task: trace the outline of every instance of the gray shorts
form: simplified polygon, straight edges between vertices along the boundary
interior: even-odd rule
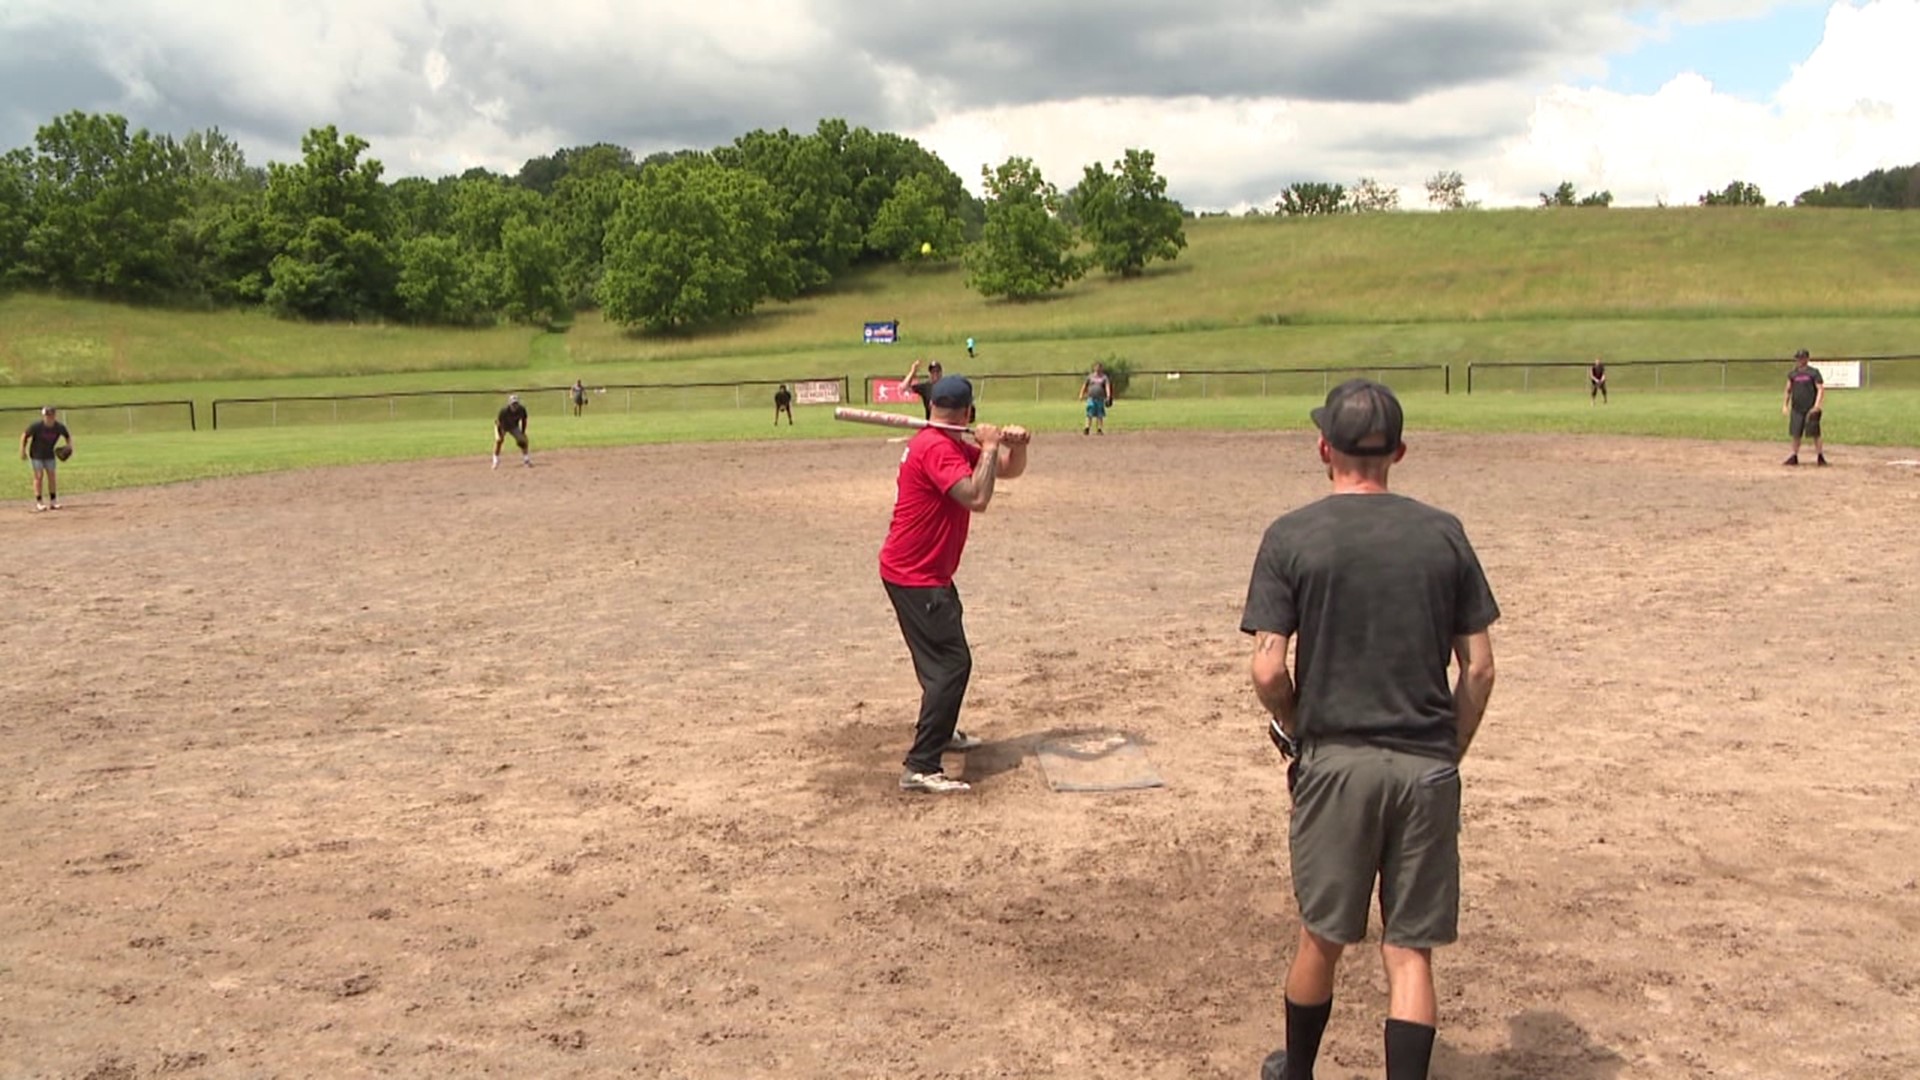
[[[1789,418],[1789,437],[1797,439],[1804,436],[1819,439],[1821,435],[1821,420],[1824,413],[1818,412],[1811,413],[1792,411]]]
[[[56,473],[57,465],[57,459],[53,458],[43,459],[35,457],[30,459],[32,471],[36,476],[42,473],[51,475]]]
[[[1295,895],[1308,931],[1335,944],[1354,944],[1364,939],[1376,881],[1385,943],[1406,948],[1430,948],[1456,941],[1459,900],[1458,838],[1461,790],[1459,769],[1448,761],[1348,740],[1309,742],[1300,759],[1291,822],[1291,863]]]

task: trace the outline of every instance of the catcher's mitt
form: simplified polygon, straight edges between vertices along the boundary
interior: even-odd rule
[[[57,447],[54,452],[57,459],[63,462],[71,458],[73,451],[71,446],[63,444]]]

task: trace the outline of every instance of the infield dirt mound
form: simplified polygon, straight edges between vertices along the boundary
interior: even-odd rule
[[[0,648],[0,1076],[1247,1077],[1280,1036],[1278,981],[1295,928],[1285,873],[1284,782],[1248,686],[1238,612],[1260,530],[1325,487],[1302,435],[1043,437],[1029,478],[1008,484],[976,528],[961,580],[977,657],[967,725],[992,741],[963,761],[970,797],[913,799],[893,790],[917,695],[874,565],[900,447],[877,441],[657,448],[547,455],[536,469],[489,471],[483,459],[248,478],[81,498],[59,514],[0,514],[14,626]],[[1418,437],[1395,486],[1461,515],[1507,612],[1495,633],[1501,685],[1467,773],[1464,942],[1441,954],[1442,1078],[1800,1077],[1901,1080],[1920,1074],[1920,749],[1914,743],[1920,589],[1911,547],[1920,490],[1910,472],[1860,464],[1782,471],[1774,447],[1574,439]],[[1044,738],[1099,727],[1140,739],[1168,788],[1099,797],[1048,793],[1030,752]],[[1344,967],[1322,1077],[1378,1076],[1383,985],[1369,950]]]

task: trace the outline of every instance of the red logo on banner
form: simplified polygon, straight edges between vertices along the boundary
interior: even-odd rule
[[[918,404],[919,398],[903,381],[895,379],[877,379],[872,382],[871,391],[871,401],[877,404],[900,404],[905,403]]]

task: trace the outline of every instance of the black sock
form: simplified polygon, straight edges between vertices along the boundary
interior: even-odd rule
[[[1287,1080],[1312,1080],[1314,1067],[1324,1033],[1330,1019],[1332,1007],[1331,999],[1317,1006],[1302,1006],[1289,999],[1285,1001],[1286,1026]]]
[[[1402,1020],[1388,1019],[1385,1026],[1386,1072],[1387,1080],[1427,1080],[1436,1032],[1434,1027]]]

